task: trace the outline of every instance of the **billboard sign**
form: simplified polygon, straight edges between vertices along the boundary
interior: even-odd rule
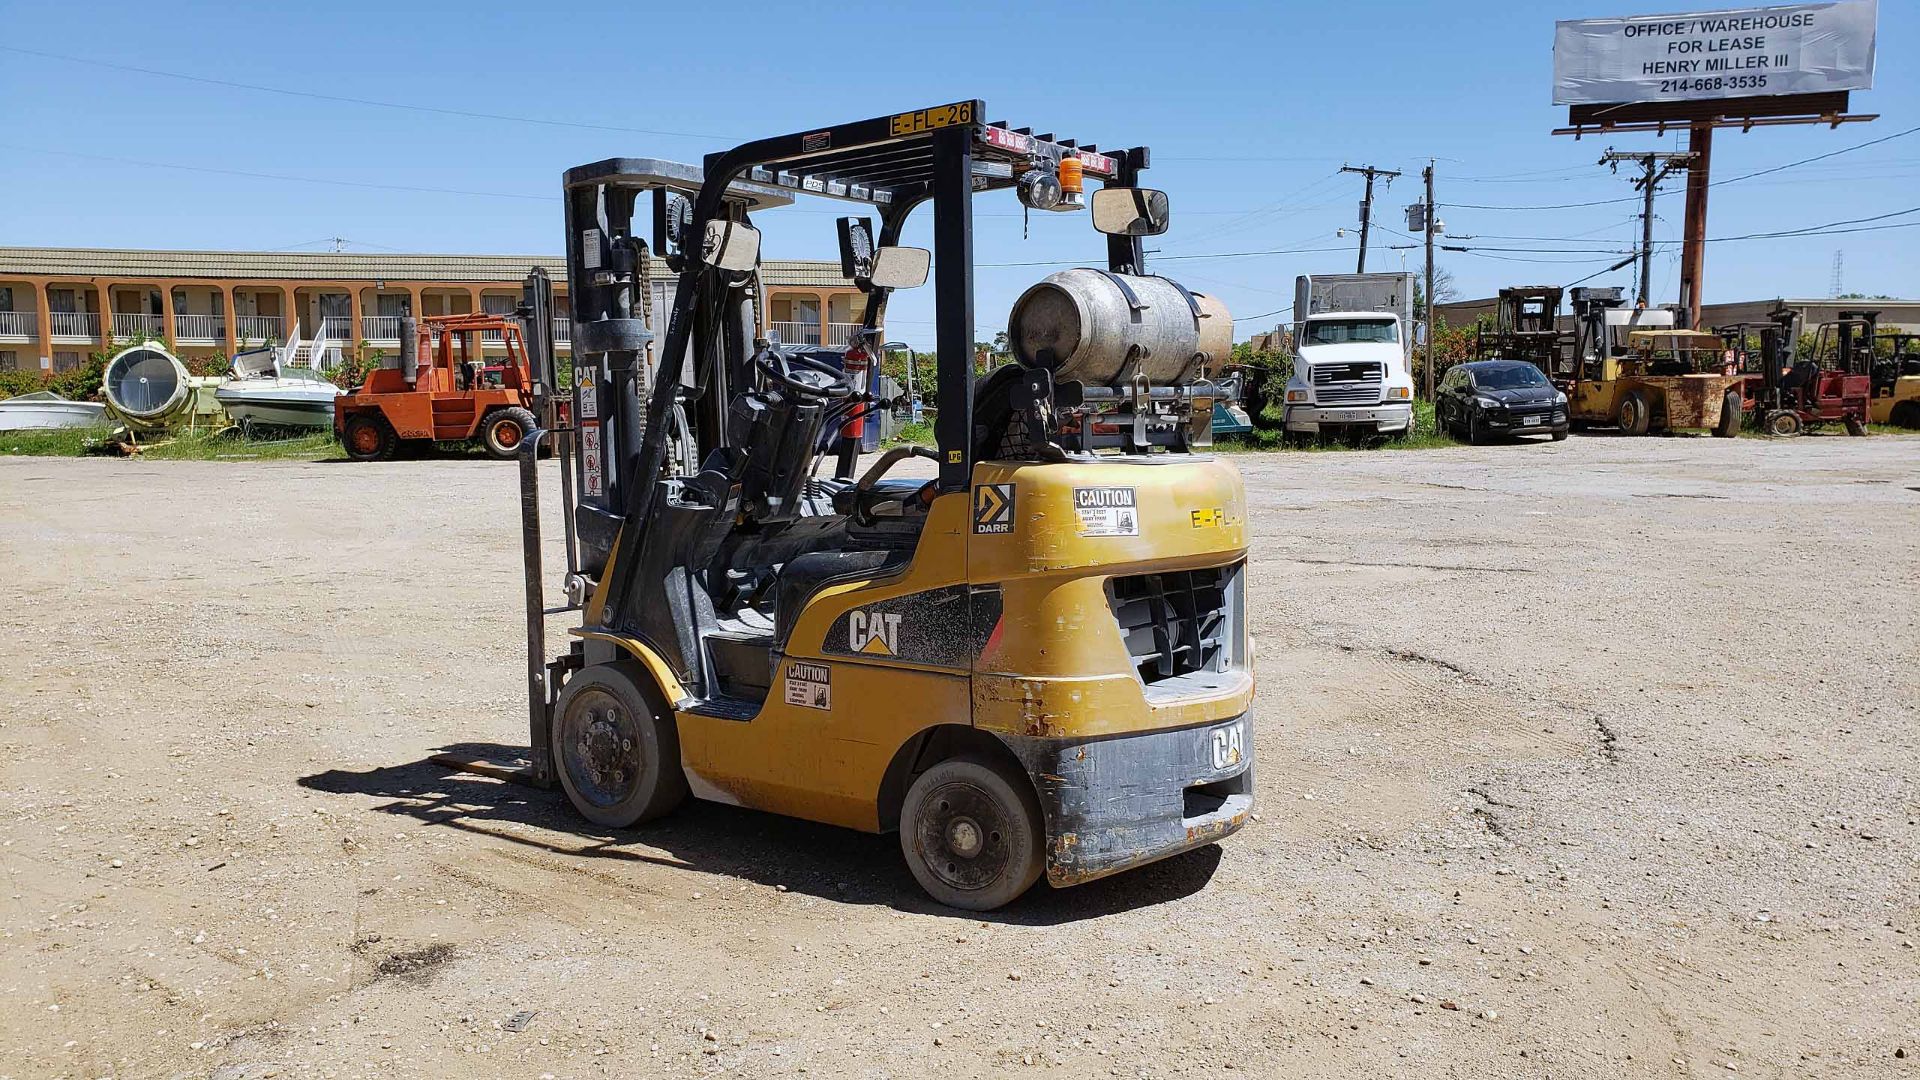
[[[1554,103],[1566,105],[1638,103],[1834,92],[1870,88],[1874,69],[1877,0],[1830,0],[1823,2],[1720,11],[1557,22],[1554,51]]]

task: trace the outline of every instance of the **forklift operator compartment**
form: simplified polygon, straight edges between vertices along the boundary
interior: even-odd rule
[[[583,815],[603,827],[629,827],[672,810],[687,794],[872,832],[896,831],[913,876],[936,901],[981,911],[1012,901],[1043,875],[1055,886],[1073,885],[1218,840],[1239,829],[1252,809],[1252,645],[1245,615],[1246,501],[1237,468],[1208,454],[1213,404],[1234,391],[1216,377],[1230,356],[1232,320],[1220,301],[1145,271],[1142,240],[1170,227],[1168,196],[1135,184],[1150,159],[1145,147],[1114,152],[984,119],[977,99],[759,140],[708,156],[702,168],[649,159],[613,159],[567,171],[564,182],[575,365],[571,387],[557,380],[549,342],[530,342],[541,425],[521,453],[529,638],[530,781],[561,786]],[[857,204],[878,215],[837,221],[842,269],[867,296],[864,318],[836,363],[768,338],[756,219],[802,194]],[[1097,267],[1053,274],[1022,295],[1008,320],[1017,362],[975,376],[972,196],[1007,191],[1036,215],[1088,211],[1107,254]],[[866,391],[890,294],[925,283],[931,266],[936,328],[936,448],[897,446],[857,470],[860,423],[893,403]],[[536,455],[544,443],[558,449],[567,553],[563,606],[546,607]],[[933,252],[898,244],[909,215],[931,203]],[[548,655],[544,617],[576,610],[580,620],[564,653]],[[547,325],[548,286],[535,276],[523,306],[532,335]],[[932,479],[891,475],[911,457],[932,459]]]

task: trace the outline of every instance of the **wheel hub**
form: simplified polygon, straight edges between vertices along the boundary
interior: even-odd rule
[[[640,774],[634,721],[625,708],[610,695],[598,692],[589,692],[576,701],[567,718],[568,737],[560,743],[567,757],[566,766],[577,789],[595,805],[615,805],[627,796]]]
[[[986,791],[967,783],[949,783],[927,793],[920,815],[917,842],[929,869],[944,882],[957,889],[974,890],[991,886],[1009,872],[1013,854],[1009,841],[1009,812]]]

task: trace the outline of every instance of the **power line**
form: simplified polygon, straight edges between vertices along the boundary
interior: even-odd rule
[[[1708,187],[1718,187],[1812,163],[1880,144],[1920,132],[1920,125],[1893,134],[1833,151],[1712,182]],[[1570,209],[1638,201],[1636,197],[1628,197],[1557,204],[1518,205],[1450,204],[1460,208],[1495,211],[1524,211]]]
[[[0,148],[27,153],[39,153],[119,164],[288,182],[419,193],[464,195],[468,196],[558,202],[557,197],[527,194],[403,185],[259,172],[153,161],[0,143]]]
[[[118,63],[9,45],[0,45],[1,51],[72,63],[214,86],[316,100],[484,120],[523,123],[543,126],[630,133],[669,137],[734,141],[734,137],[710,133],[671,131],[480,112],[435,106],[381,100],[254,84]]]

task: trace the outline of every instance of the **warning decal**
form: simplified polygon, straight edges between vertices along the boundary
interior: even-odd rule
[[[791,662],[786,666],[784,700],[788,705],[821,710],[831,710],[830,670],[826,665],[800,662]]]
[[[975,534],[1008,534],[1012,531],[1015,490],[1013,483],[977,485],[974,489],[973,513],[974,529]]]
[[[1139,536],[1135,488],[1128,487],[1074,488],[1074,504],[1079,524],[1080,535],[1089,537]]]

